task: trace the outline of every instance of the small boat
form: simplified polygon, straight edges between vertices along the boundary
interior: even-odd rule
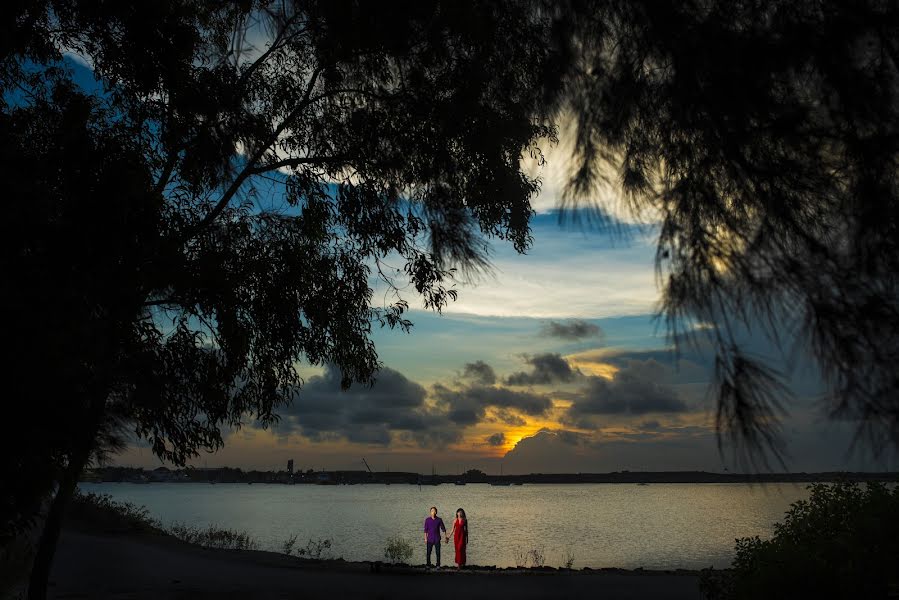
[[[503,481],[502,480],[498,481],[490,482],[491,487],[492,486],[510,486],[511,482],[507,481]],[[503,475],[503,468],[501,463],[500,468],[500,477],[504,476]]]
[[[460,481],[455,481],[455,485],[459,485],[462,486],[466,485],[466,482],[459,480]]]

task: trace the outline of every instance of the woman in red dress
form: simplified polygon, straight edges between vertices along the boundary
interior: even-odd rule
[[[466,565],[466,549],[468,541],[468,527],[467,518],[464,510],[460,507],[456,512],[456,517],[454,520],[451,531],[447,536],[447,542],[451,535],[453,538],[455,550],[455,561],[459,569]]]

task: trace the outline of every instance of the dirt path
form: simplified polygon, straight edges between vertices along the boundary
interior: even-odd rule
[[[280,598],[329,599],[439,600],[515,598],[520,599],[554,598],[653,599],[698,599],[697,577],[687,574],[604,572],[544,572],[474,571],[457,573],[452,571],[392,570],[373,573],[368,563],[329,563],[313,565],[274,553],[260,552],[210,550],[191,546],[167,538],[94,535],[67,530],[63,533],[51,578],[50,598],[119,598],[123,599],[176,598],[261,599]]]

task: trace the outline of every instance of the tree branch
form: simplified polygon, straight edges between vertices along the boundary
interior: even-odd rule
[[[170,153],[159,179],[153,189],[154,193],[158,194],[163,192],[171,177],[176,165],[177,165],[179,152],[174,148]]]
[[[251,175],[257,175],[281,168],[286,167],[294,167],[302,165],[329,164],[334,164],[345,163],[351,158],[347,155],[340,155],[336,156],[306,157],[285,159],[259,166],[249,170]]]
[[[162,299],[147,301],[142,304],[142,306],[147,307],[157,306],[174,305],[182,305],[182,302],[180,300],[173,298],[166,298]]]
[[[250,77],[268,58],[275,51],[283,47],[284,44],[305,32],[305,27],[291,35],[286,37],[284,35],[292,23],[299,17],[300,13],[296,13],[285,22],[275,38],[267,50],[262,54],[251,64],[248,67],[240,77],[237,83],[237,88],[242,88]]]
[[[311,93],[315,86],[321,73],[325,67],[319,66],[312,73],[309,83],[302,99],[298,104],[276,128],[268,139],[247,162],[246,166],[237,176],[216,204],[210,211],[189,233],[185,241],[191,239],[208,226],[219,216],[242,185],[253,173],[256,164],[264,155],[301,111],[309,105]]]

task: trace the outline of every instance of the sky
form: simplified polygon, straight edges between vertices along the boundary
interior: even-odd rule
[[[490,269],[474,281],[458,283],[459,298],[440,314],[416,308],[416,299],[410,296],[412,333],[381,329],[373,335],[383,366],[373,386],[340,391],[339,374],[328,368],[300,367],[306,382],[275,428],[264,430],[251,425],[227,434],[224,449],[193,461],[196,466],[229,466],[247,469],[283,469],[291,458],[299,469],[363,469],[363,456],[375,470],[457,473],[476,468],[491,474],[681,470],[746,471],[729,450],[719,451],[714,425],[714,398],[709,394],[714,356],[699,329],[695,346],[682,346],[676,360],[663,322],[655,318],[659,295],[654,268],[656,229],[651,223],[634,223],[621,213],[613,230],[559,217],[557,187],[550,180],[534,203],[538,213],[532,221],[533,247],[523,256],[508,246],[490,245]],[[783,423],[788,471],[875,470],[894,468],[889,458],[874,460],[863,451],[852,452],[852,427],[829,421],[822,409],[822,379],[807,356],[788,362],[775,344],[753,332],[744,332],[746,347],[782,371],[794,397],[787,403],[790,413]],[[143,444],[133,444],[116,462],[126,465],[153,467],[161,464]]]
[[[422,309],[420,299],[408,294],[413,331],[376,330],[373,337],[383,366],[372,388],[357,385],[342,393],[338,374],[327,368],[298,365],[306,383],[271,430],[248,425],[225,434],[225,448],[192,461],[195,466],[228,466],[249,469],[284,469],[291,458],[298,469],[364,469],[363,458],[376,470],[457,473],[476,468],[491,474],[682,470],[747,471],[747,465],[737,461],[730,447],[720,451],[714,425],[715,402],[712,387],[714,354],[698,330],[694,347],[681,346],[677,359],[656,309],[660,294],[654,266],[657,230],[653,214],[632,215],[608,189],[595,198],[609,216],[607,224],[563,218],[559,212],[570,150],[568,131],[563,126],[557,146],[544,145],[546,166],[524,160],[521,167],[542,180],[541,192],[531,201],[537,213],[531,223],[534,244],[525,255],[499,242],[489,246],[490,268],[470,281],[458,282],[459,297],[439,314]],[[831,421],[826,415],[822,377],[808,356],[788,357],[759,332],[743,331],[740,336],[746,348],[781,372],[793,397],[785,400],[789,413],[782,422],[787,471],[878,470],[899,468],[897,457],[872,458],[863,446],[853,446],[853,425]],[[114,460],[117,464],[153,468],[161,464],[144,443],[136,442]],[[88,64],[74,65],[84,83],[90,83]]]

